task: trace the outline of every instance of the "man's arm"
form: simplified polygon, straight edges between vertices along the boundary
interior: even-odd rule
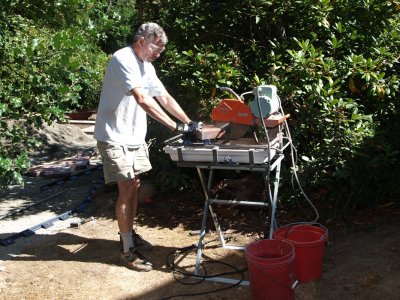
[[[175,99],[170,95],[167,93],[166,95],[160,96],[156,96],[156,98],[161,105],[172,115],[182,122],[185,123],[189,123],[191,120],[186,114]]]
[[[132,88],[131,92],[137,102],[147,114],[148,114],[154,119],[172,130],[175,130],[177,125],[164,111],[160,106],[155,99],[151,97],[140,88]],[[185,116],[189,122],[191,120],[187,117],[182,110],[181,117]],[[173,114],[175,116],[182,121],[182,119]]]

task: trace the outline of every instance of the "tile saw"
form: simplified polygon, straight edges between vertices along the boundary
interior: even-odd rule
[[[218,139],[222,138],[227,139],[239,139],[245,137],[251,127],[254,131],[255,127],[264,125],[268,128],[273,128],[281,124],[290,115],[284,115],[279,111],[280,105],[280,101],[277,95],[277,88],[273,85],[258,86],[251,91],[238,96],[232,89],[225,87],[220,87],[221,90],[224,90],[235,96],[236,99],[223,99],[212,111],[211,116],[213,123],[203,125],[203,128],[199,130],[195,133],[195,138],[201,141]],[[251,94],[255,97],[247,105],[242,98],[247,94]]]

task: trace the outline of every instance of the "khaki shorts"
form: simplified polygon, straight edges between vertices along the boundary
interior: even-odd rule
[[[125,145],[121,145],[108,142],[97,141],[97,146],[102,158],[103,164],[104,179],[106,184],[135,178],[135,176],[148,171],[152,168],[149,158],[149,152],[146,143],[138,147],[130,147]]]

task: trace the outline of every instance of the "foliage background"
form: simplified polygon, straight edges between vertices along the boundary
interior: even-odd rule
[[[338,1],[320,0],[288,1],[209,1],[181,0],[137,1],[121,0],[107,1],[67,0],[51,1],[8,1],[0,15],[0,53],[2,62],[0,88],[0,137],[4,144],[0,153],[0,170],[3,187],[15,181],[22,182],[22,174],[28,165],[27,148],[36,142],[29,138],[29,127],[63,118],[65,112],[76,108],[97,106],[103,72],[109,55],[130,41],[133,31],[144,21],[156,21],[165,28],[170,40],[166,51],[156,64],[164,83],[192,118],[208,121],[211,110],[223,95],[215,86],[229,86],[239,93],[250,90],[257,84],[276,84],[286,113],[292,114],[289,124],[299,156],[297,167],[303,186],[312,199],[327,209],[330,218],[341,216],[361,207],[374,207],[397,200],[400,192],[399,143],[399,86],[400,2],[371,0]],[[153,122],[149,134],[152,143],[153,176],[160,182],[159,188],[164,190],[188,188],[194,182],[187,170],[172,168],[169,158],[163,154],[162,145],[166,131]],[[289,185],[293,170],[288,161],[283,176],[282,196],[290,200],[299,196]]]

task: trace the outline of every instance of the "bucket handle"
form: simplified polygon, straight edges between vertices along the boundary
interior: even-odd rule
[[[291,285],[287,285],[277,281],[272,278],[266,274],[265,274],[264,270],[259,267],[260,266],[254,266],[265,275],[267,275],[266,278],[267,278],[272,282],[278,285],[288,289],[294,290],[297,286],[299,282],[295,277],[295,275],[293,272],[291,275],[293,283]]]
[[[291,223],[283,226],[279,228],[281,228],[290,227],[287,232],[286,233],[285,237],[286,239],[290,232],[296,228],[296,225],[305,225],[318,226],[324,229],[325,230],[325,234],[320,237],[321,240],[326,240],[328,237],[328,229],[320,223],[316,222],[294,222],[296,223]],[[293,228],[290,228],[292,227],[293,225]]]

